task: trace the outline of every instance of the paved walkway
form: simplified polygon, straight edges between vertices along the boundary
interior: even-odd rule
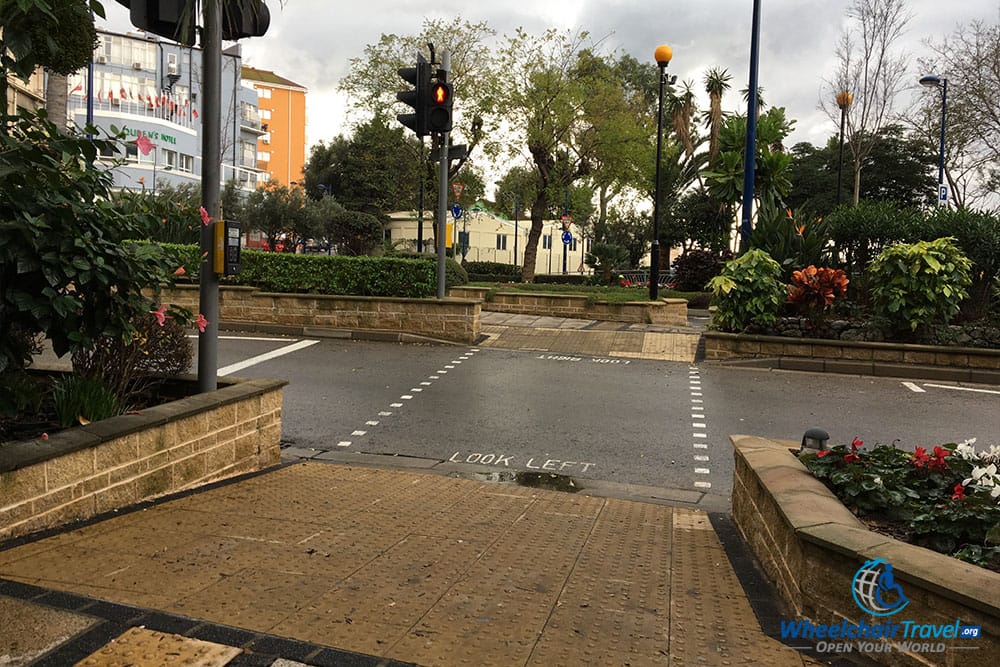
[[[56,648],[36,664],[47,665],[268,665],[283,657],[306,664],[371,665],[416,663],[423,665],[817,665],[764,634],[707,514],[694,510],[410,472],[306,462],[210,488],[0,552],[0,664]],[[195,662],[171,661],[177,655]]]
[[[753,576],[729,518],[694,509],[458,478],[424,471],[380,469],[309,460],[188,493],[40,539],[0,546],[0,665],[36,664],[41,666],[290,665],[762,665],[778,667],[822,664],[764,634],[754,608],[766,610],[767,596],[748,598],[739,577]],[[700,324],[685,329],[483,312],[484,346],[564,353],[694,361]],[[731,562],[744,563],[738,575]]]
[[[701,331],[709,318],[696,316],[690,317],[691,327],[678,327],[512,314],[482,311],[481,329],[486,338],[479,346],[597,356],[653,359],[686,362],[690,363],[696,360]]]

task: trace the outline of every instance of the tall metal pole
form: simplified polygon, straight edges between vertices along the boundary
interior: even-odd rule
[[[219,280],[213,269],[214,241],[213,224],[223,224],[214,219],[218,217],[221,175],[220,134],[221,110],[221,0],[204,0],[203,7],[202,53],[203,57],[202,126],[202,205],[214,223],[202,225],[200,243],[202,256],[199,297],[200,312],[207,321],[198,341],[198,385],[201,393],[217,389],[217,346],[219,318]]]
[[[947,96],[947,79],[942,77],[941,79],[942,97],[941,122],[939,156],[938,193],[938,203],[942,204],[947,202],[947,197],[946,193],[943,198],[941,193],[945,193],[944,186],[945,143],[946,114]]]
[[[754,194],[757,119],[758,95],[758,73],[760,18],[760,0],[754,0],[753,7],[750,61],[748,107],[745,153],[744,158],[744,179],[741,226],[740,225],[741,249],[748,249],[752,229],[752,214]]]
[[[659,84],[657,122],[656,153],[653,220],[653,235],[651,248],[650,265],[649,297],[651,301],[658,299],[659,270],[660,258],[659,225],[659,210],[661,194],[660,186],[661,182],[662,127],[663,100],[665,83],[665,72],[668,62],[658,62],[659,72]]]
[[[424,177],[426,168],[426,161],[424,149],[424,138],[420,136],[419,152],[420,150],[419,171],[418,217],[417,234],[417,253],[423,253],[423,223],[424,203],[425,181]]]
[[[563,249],[562,272],[563,276],[567,274],[567,261],[568,245],[563,241]],[[565,190],[564,207],[563,213],[564,219],[568,216],[569,196],[568,186]],[[566,232],[569,226],[564,223],[563,228]]]
[[[846,105],[841,106],[841,115],[839,141],[838,175],[837,178],[837,189],[836,204],[838,207],[841,203],[842,191],[843,150],[844,152],[844,137],[846,113]]]

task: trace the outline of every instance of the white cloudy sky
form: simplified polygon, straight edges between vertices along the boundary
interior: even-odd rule
[[[710,67],[726,67],[733,76],[734,91],[747,87],[752,0],[537,0],[525,3],[490,0],[441,0],[417,3],[410,0],[367,0],[357,3],[326,0],[287,0],[282,8],[277,0],[269,0],[272,26],[265,37],[242,41],[244,64],[273,71],[307,87],[307,141],[311,144],[349,130],[346,117],[348,103],[336,89],[350,58],[362,55],[365,45],[377,42],[382,33],[411,34],[419,31],[428,7],[435,7],[435,17],[461,17],[471,22],[485,20],[501,36],[520,26],[536,34],[549,27],[587,30],[595,36],[609,35],[604,44],[650,62],[656,45],[666,43],[674,48],[670,71],[683,79],[693,79],[700,90],[703,72]],[[823,78],[831,77],[835,68],[834,46],[845,24],[850,0],[762,0],[759,79],[768,105],[784,106],[798,124],[789,144],[806,140],[819,145],[838,130],[818,107]],[[924,39],[940,39],[974,18],[993,23],[1000,18],[1000,0],[910,0],[906,3],[913,15],[902,46],[913,57],[914,88],[919,77],[915,57],[925,53]],[[111,0],[106,0],[108,30],[129,31],[128,10]],[[744,103],[736,91],[723,103],[726,110],[736,110]]]

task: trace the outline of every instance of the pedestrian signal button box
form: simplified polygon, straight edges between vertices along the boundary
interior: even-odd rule
[[[241,223],[237,221],[216,221],[214,230],[215,238],[213,269],[216,274],[223,275],[239,275],[241,258],[240,252],[241,242]]]

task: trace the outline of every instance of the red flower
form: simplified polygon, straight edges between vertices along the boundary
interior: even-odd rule
[[[139,150],[144,156],[148,155],[155,146],[149,139],[146,135],[140,135],[134,142]]]
[[[161,327],[164,326],[166,317],[165,313],[166,307],[165,305],[162,305],[157,309],[150,312],[156,317],[157,322]]]
[[[202,222],[205,226],[209,225],[213,218],[209,216],[207,210],[203,207],[199,207],[199,211]]]
[[[186,274],[186,269],[182,266],[181,266],[174,271],[174,275],[178,276],[182,276]]]
[[[843,460],[847,463],[853,463],[860,462],[861,460],[860,456],[852,452],[845,455]]]
[[[202,313],[199,313],[195,322],[200,332],[204,333],[206,327],[209,323]]]
[[[855,436],[852,441],[851,446],[852,452],[855,452],[863,446],[864,442]]]
[[[832,450],[822,450],[817,452],[816,457],[821,458],[831,453]]]
[[[917,446],[912,457],[910,464],[918,468],[922,468],[929,463],[931,459],[928,455],[925,448]]]
[[[965,498],[965,488],[961,483],[957,483],[953,489],[954,492],[951,498],[960,500]]]

